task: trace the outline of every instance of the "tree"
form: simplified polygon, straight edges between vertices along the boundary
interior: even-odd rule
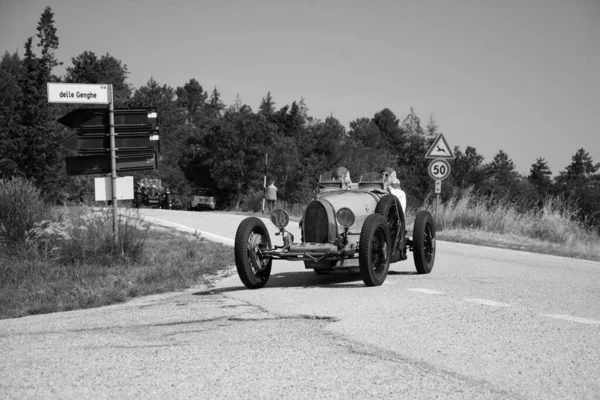
[[[450,161],[452,171],[451,178],[455,184],[457,186],[463,189],[473,186],[478,187],[482,186],[485,178],[485,172],[483,166],[484,157],[482,155],[478,154],[476,149],[470,146],[466,147],[464,154],[457,145],[454,149],[455,159]]]
[[[192,123],[199,119],[199,112],[203,111],[208,95],[196,79],[189,79],[191,80],[182,87],[177,87],[176,91],[177,99],[177,104],[186,110],[186,119],[187,123]]]
[[[272,136],[266,122],[255,114],[240,112],[226,112],[221,119],[215,120],[199,145],[200,154],[205,158],[198,163],[209,170],[213,180],[225,198],[234,206],[239,207],[243,193],[259,187],[264,169],[264,152],[272,143]]]
[[[352,139],[366,148],[377,149],[382,149],[386,147],[387,142],[384,137],[375,121],[368,118],[364,117],[353,120],[349,124],[349,135]]]
[[[567,196],[571,201],[575,201],[579,211],[578,216],[579,220],[600,230],[600,174],[597,173],[600,168],[600,164],[595,164],[588,152],[581,148],[572,156],[572,163],[567,166],[565,171],[561,171],[556,178],[556,192]]]
[[[270,91],[269,91],[266,96],[262,100],[260,105],[259,106],[258,113],[263,116],[268,118],[272,116],[275,112],[275,103],[271,96]]]
[[[420,118],[415,113],[412,106],[409,113],[403,121],[401,127],[406,134],[411,135],[417,135],[424,136],[425,132],[421,126],[420,122]]]
[[[18,83],[22,80],[22,62],[16,51],[12,56],[6,51],[0,61],[0,126],[7,127],[16,121],[19,112],[22,105],[22,91]]]
[[[511,194],[512,187],[517,184],[519,175],[515,170],[515,164],[502,149],[494,157],[492,161],[485,167],[487,182],[484,190],[486,194],[494,193],[498,197],[503,197]]]
[[[25,43],[25,54],[18,80],[20,95],[12,105],[18,113],[10,118],[10,122],[0,132],[0,147],[3,173],[12,172],[33,180],[48,198],[53,199],[62,185],[61,180],[65,178],[62,169],[62,160],[59,142],[60,138],[57,133],[55,107],[48,106],[47,97],[47,83],[55,81],[56,77],[52,73],[52,69],[60,64],[53,55],[58,46],[58,39],[54,25],[53,14],[50,7],[46,7],[38,23],[37,30],[38,45],[41,49],[41,58],[35,55],[33,49],[33,38],[29,37]]]
[[[95,84],[104,83],[113,85],[113,99],[116,107],[124,107],[129,101],[133,90],[127,80],[129,73],[126,65],[108,53],[99,58],[93,52],[85,51],[78,56],[72,59],[72,66],[66,68],[65,82],[72,83],[88,83]]]
[[[530,173],[527,179],[534,187],[537,193],[538,197],[542,198],[546,196],[550,193],[552,186],[552,181],[551,177],[552,173],[547,163],[544,158],[537,158],[536,162],[532,164],[530,169]]]
[[[216,86],[211,93],[209,101],[206,107],[209,115],[214,118],[219,118],[226,107],[220,98],[220,94]]]

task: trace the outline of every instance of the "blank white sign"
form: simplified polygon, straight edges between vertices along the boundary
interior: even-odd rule
[[[132,175],[127,177],[118,177],[116,180],[116,196],[117,200],[127,200],[134,199],[133,180]],[[103,178],[95,178],[95,201],[105,201],[112,200],[112,185],[110,176]]]

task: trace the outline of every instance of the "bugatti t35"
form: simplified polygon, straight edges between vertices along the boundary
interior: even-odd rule
[[[382,174],[373,172],[362,175],[357,185],[349,187],[331,171],[320,176],[318,196],[307,205],[300,223],[301,233],[301,242],[295,242],[293,235],[285,229],[289,222],[289,214],[283,209],[274,209],[270,216],[271,221],[280,231],[275,235],[282,236],[283,245],[273,245],[266,227],[261,219],[250,216],[241,222],[237,230],[234,247],[236,266],[240,278],[246,287],[254,289],[264,286],[269,279],[273,260],[303,261],[306,268],[318,274],[326,274],[338,269],[346,269],[359,272],[366,286],[379,286],[385,281],[391,263],[406,260],[408,251],[412,251],[417,274],[430,274],[434,263],[436,247],[435,225],[431,214],[423,209],[416,214],[412,237],[408,237],[403,209],[397,197],[389,193],[386,186],[387,182]]]

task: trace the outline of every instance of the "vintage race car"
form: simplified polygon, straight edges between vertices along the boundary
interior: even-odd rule
[[[136,184],[133,204],[136,209],[144,206],[153,208],[170,209],[172,208],[171,201],[171,194],[169,189],[162,186],[161,179],[145,178],[141,178]]]
[[[303,261],[306,268],[318,274],[325,274],[337,269],[347,269],[360,272],[361,278],[367,286],[379,286],[386,280],[390,263],[407,259],[407,251],[412,251],[417,274],[430,274],[434,263],[436,247],[435,224],[430,213],[424,209],[418,212],[415,219],[412,238],[407,237],[404,213],[398,198],[387,191],[386,182],[382,174],[375,172],[364,174],[357,184],[346,185],[333,171],[321,175],[319,181],[319,194],[307,206],[300,224],[302,240],[296,243],[292,234],[285,230],[289,222],[289,215],[284,209],[276,209],[271,214],[271,222],[280,230],[276,235],[282,235],[283,246],[272,245],[268,230],[261,219],[250,216],[241,222],[237,230],[234,246],[236,266],[240,278],[246,287],[253,289],[263,287],[269,279],[273,260]]]

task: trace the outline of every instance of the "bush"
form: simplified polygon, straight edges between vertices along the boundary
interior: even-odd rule
[[[119,214],[118,223],[118,242],[114,243],[113,222],[112,212],[109,208],[96,211],[84,206],[67,209],[61,213],[57,213],[52,220],[44,220],[36,223],[28,233],[28,243],[37,249],[38,257],[74,264],[82,263],[109,265],[122,261],[134,263],[140,261],[142,255],[146,237],[149,226],[144,223],[137,210],[129,209]]]
[[[15,178],[13,179],[0,179],[0,238],[10,244],[21,242],[27,237],[27,232],[32,229],[35,223],[49,218],[51,211],[50,207],[41,194],[41,190],[35,187],[34,183],[22,178]]]
[[[460,193],[456,193],[449,199],[439,205],[438,214],[438,223],[440,229],[473,229],[502,234],[510,234],[537,239],[553,243],[567,244],[573,241],[586,241],[590,239],[590,232],[580,223],[576,221],[577,209],[574,204],[561,197],[547,197],[539,207],[521,207],[505,198],[497,198],[475,194],[471,188]],[[435,216],[435,202],[426,206]]]

